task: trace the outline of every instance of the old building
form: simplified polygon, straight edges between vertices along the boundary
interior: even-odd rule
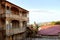
[[[16,5],[5,0],[0,0],[0,36],[1,40],[20,40],[26,37],[25,36],[26,32],[25,34],[26,30],[27,24],[29,20],[28,15],[29,13],[30,12]]]

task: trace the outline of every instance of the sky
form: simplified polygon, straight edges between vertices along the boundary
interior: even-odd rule
[[[33,24],[35,20],[36,23],[46,22],[55,21],[59,21],[60,19],[60,0],[6,0],[21,7],[27,10],[29,10],[29,23],[32,24]]]

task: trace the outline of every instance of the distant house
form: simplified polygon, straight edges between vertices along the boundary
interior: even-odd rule
[[[25,33],[28,21],[29,21],[29,18],[27,16],[29,13],[29,11],[18,6],[12,3],[5,0],[0,0],[0,40],[20,40],[24,38],[25,38]],[[16,1],[17,1],[18,0],[16,0]]]

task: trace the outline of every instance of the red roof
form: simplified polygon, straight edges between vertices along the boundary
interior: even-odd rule
[[[38,34],[47,35],[58,35],[58,34],[60,31],[60,25],[55,25],[53,26],[43,26],[42,25],[41,30],[38,31]]]

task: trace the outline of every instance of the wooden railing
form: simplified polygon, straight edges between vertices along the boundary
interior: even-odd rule
[[[25,21],[28,21],[30,19],[28,17],[20,16],[21,15],[10,14],[6,14],[6,17],[17,19],[21,19]]]
[[[26,31],[26,28],[24,27],[22,28],[15,28],[7,30],[6,31],[6,35],[9,35],[7,36],[11,35],[24,32]]]
[[[6,17],[17,19],[21,19],[22,18],[18,15],[12,14],[6,14]]]

